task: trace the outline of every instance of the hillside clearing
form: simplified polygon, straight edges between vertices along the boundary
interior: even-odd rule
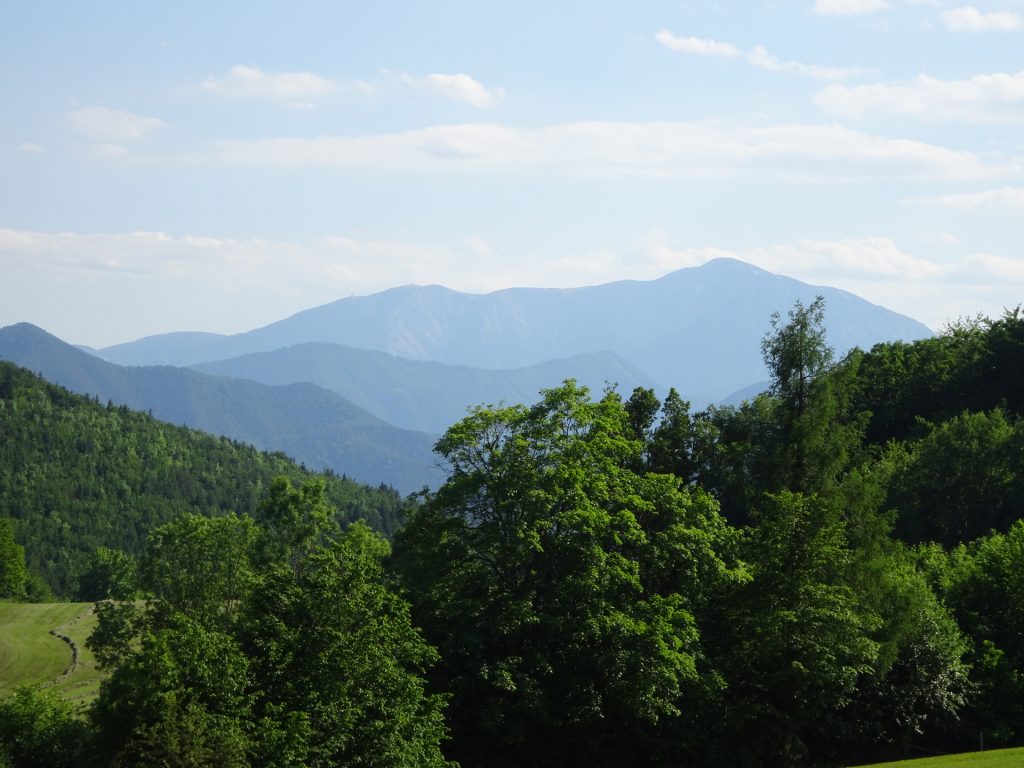
[[[85,641],[96,622],[91,603],[56,603],[34,604],[0,603],[0,697],[6,696],[22,683],[35,683],[54,688],[73,704],[84,704],[95,698],[103,674],[98,670],[91,654],[85,646]],[[59,638],[51,630],[63,635],[67,640]],[[77,659],[73,653],[72,643],[77,650]]]
[[[1018,768],[1024,764],[1024,748],[965,753],[936,757],[932,757],[901,761],[881,763],[868,766],[863,766],[859,768]]]

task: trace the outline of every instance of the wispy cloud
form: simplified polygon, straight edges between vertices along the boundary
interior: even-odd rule
[[[656,40],[665,47],[673,51],[691,54],[726,57],[734,57],[739,56],[741,52],[736,46],[729,43],[696,37],[678,36],[663,28],[655,36]]]
[[[769,52],[765,47],[758,45],[746,54],[747,61],[755,67],[774,72],[793,72],[824,80],[842,81],[855,77],[874,74],[875,70],[856,67],[830,67],[808,64],[794,60],[784,61]],[[662,29],[654,37],[665,47],[676,52],[704,56],[735,57],[741,55],[742,51],[733,44],[709,39],[676,36],[666,29]]]
[[[125,111],[96,106],[74,110],[69,115],[70,122],[76,130],[96,140],[120,141],[136,141],[165,126],[164,120],[152,117],[148,117]]]
[[[812,8],[813,13],[823,15],[855,15],[884,10],[890,7],[887,0],[816,0]]]
[[[943,22],[947,29],[955,31],[1010,31],[1024,28],[1024,17],[1017,13],[1010,11],[1002,11],[982,12],[972,6],[966,6],[944,11],[942,15]]]
[[[839,81],[874,74],[878,71],[872,69],[856,67],[827,67],[790,60],[786,61],[781,60],[767,51],[764,47],[759,45],[749,52],[747,57],[748,61],[755,66],[765,70],[781,72],[794,72],[824,80]]]
[[[906,116],[926,120],[949,120],[973,123],[999,123],[1024,121],[1024,70],[1015,74],[999,73],[977,75],[965,80],[944,80],[921,74],[912,82],[891,84],[830,85],[816,95],[816,103],[829,114],[838,117],[859,119],[873,114]]]
[[[233,97],[244,97],[289,103],[295,105],[308,105],[311,101],[328,96],[340,90],[353,90],[372,93],[372,86],[363,81],[340,82],[309,72],[290,72],[268,73],[257,67],[239,65],[232,68],[221,78],[210,77],[201,84],[200,89],[206,92]]]
[[[447,98],[464,102],[481,109],[493,107],[504,97],[505,93],[502,88],[488,88],[467,74],[462,73],[450,74],[430,74],[423,77],[417,77],[403,72],[400,76],[402,81],[411,86],[427,90]]]
[[[877,136],[836,125],[802,124],[756,125],[719,121],[686,122],[576,122],[531,129],[488,123],[446,125],[391,134],[223,141],[210,152],[191,158],[196,162],[284,168],[330,167],[339,169],[376,168],[426,171],[456,169],[514,172],[537,169],[576,175],[673,177],[700,177],[762,174],[797,180],[832,182],[840,180],[981,178],[1002,176],[1019,169],[985,164],[973,153],[912,140]]]
[[[1018,187],[1004,187],[1000,188],[969,193],[958,193],[912,199],[907,202],[918,204],[941,206],[969,210],[1007,210],[1024,212],[1024,188]]]
[[[30,142],[26,142],[19,145],[18,149],[23,153],[37,155],[45,154],[46,150],[42,145]]]

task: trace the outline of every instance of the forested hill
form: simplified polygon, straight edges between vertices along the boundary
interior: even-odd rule
[[[406,494],[442,481],[431,448],[436,437],[425,433],[400,429],[377,418],[335,393],[309,383],[273,386],[165,366],[125,367],[108,363],[71,346],[31,324],[23,323],[0,329],[0,358],[19,364],[72,391],[151,413],[161,420],[244,441],[264,450],[280,450],[317,471],[326,468],[369,484],[388,483]]]
[[[150,531],[189,510],[213,516],[232,511],[242,514],[253,512],[275,476],[286,475],[299,483],[315,475],[279,453],[266,453],[228,439],[163,423],[144,413],[100,403],[51,384],[10,363],[0,362],[0,519],[13,518],[17,540],[24,545],[28,569],[44,579],[59,596],[75,596],[79,576],[90,553],[100,545],[138,555]],[[324,476],[328,497],[344,522],[361,518],[380,531],[391,533],[402,518],[404,503],[397,492],[385,487],[369,487],[332,474]]]

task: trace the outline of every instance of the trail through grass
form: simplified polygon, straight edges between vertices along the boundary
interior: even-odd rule
[[[100,681],[104,675],[96,667],[94,659],[84,645],[96,622],[91,603],[56,603],[36,604],[0,603],[0,697],[5,696],[21,683],[37,683],[52,687],[74,704],[84,704],[92,700],[98,691]],[[77,648],[77,663],[73,664],[72,644],[50,633],[52,629],[66,636]]]

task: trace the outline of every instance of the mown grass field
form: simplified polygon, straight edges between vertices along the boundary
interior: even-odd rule
[[[5,696],[21,683],[36,683],[53,688],[74,704],[84,705],[96,697],[103,674],[96,668],[95,661],[85,646],[85,641],[96,622],[91,603],[57,603],[35,604],[0,603],[0,697]],[[78,648],[78,661],[72,670],[72,649],[68,643],[50,633],[51,628],[70,638]]]
[[[1024,768],[1024,749],[1004,749],[981,752],[965,753],[961,754],[876,764],[869,766],[862,766],[862,768]]]

